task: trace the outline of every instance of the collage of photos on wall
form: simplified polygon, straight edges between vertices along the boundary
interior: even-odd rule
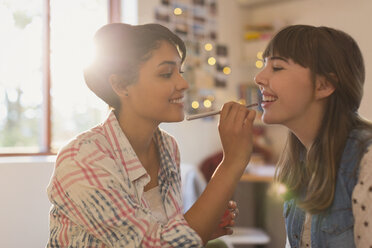
[[[207,112],[214,110],[215,106],[215,89],[226,87],[228,75],[232,72],[229,65],[228,50],[227,46],[218,42],[217,27],[218,29],[217,14],[218,9],[217,0],[161,0],[161,4],[154,9],[154,16],[156,22],[167,27],[181,37],[185,43],[187,48],[187,55],[183,70],[185,79],[188,81],[190,86],[185,101],[185,111],[189,114],[193,114]]]

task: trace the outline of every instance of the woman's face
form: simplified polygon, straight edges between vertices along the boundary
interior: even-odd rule
[[[269,124],[282,124],[290,128],[298,128],[308,123],[309,117],[311,120],[315,108],[312,106],[315,104],[314,87],[311,77],[311,73],[309,69],[301,66],[293,62],[293,60],[284,58],[279,56],[267,57],[264,69],[256,75],[255,82],[259,85],[263,98],[262,107],[264,111],[262,118],[263,122]]]
[[[128,87],[128,100],[123,104],[128,105],[128,109],[131,113],[140,118],[152,121],[157,124],[164,122],[175,122],[184,120],[184,92],[188,88],[188,84],[181,74],[181,58],[176,48],[168,42],[162,40],[159,47],[151,52],[151,56],[140,68],[137,82]]]

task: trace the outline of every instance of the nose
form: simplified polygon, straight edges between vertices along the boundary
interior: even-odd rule
[[[267,77],[265,75],[265,68],[263,69],[259,72],[258,72],[254,78],[255,83],[260,87],[262,87],[266,85],[267,83]]]
[[[187,81],[183,78],[181,74],[179,74],[179,78],[177,80],[176,85],[176,89],[179,91],[184,91],[188,89],[189,87],[189,85]]]

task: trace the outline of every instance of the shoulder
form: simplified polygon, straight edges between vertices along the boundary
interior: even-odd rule
[[[354,188],[353,194],[353,198],[363,199],[370,198],[369,195],[371,194],[372,190],[372,145],[367,146],[367,151],[362,157],[359,166],[359,172],[358,181]]]
[[[372,240],[371,235],[370,236],[372,229],[370,223],[372,223],[372,158],[372,145],[369,145],[366,152],[363,156],[360,163],[360,170],[359,174],[358,181],[354,189],[352,197],[352,205],[353,213],[355,221],[354,226],[354,234],[357,247],[366,247],[367,244],[371,244]]]
[[[48,187],[48,193],[55,192],[59,186],[65,190],[71,190],[83,184],[87,184],[91,185],[96,184],[102,184],[103,180],[108,180],[112,175],[117,174],[118,168],[115,160],[113,156],[113,152],[109,145],[105,136],[101,131],[101,127],[98,126],[80,134],[66,144],[59,152],[57,156],[52,177]],[[90,179],[94,177],[94,181]]]
[[[169,151],[169,155],[171,156],[173,161],[179,166],[180,166],[180,152],[175,138],[170,134],[163,130],[159,128],[158,127],[157,136],[160,137],[160,143],[157,144],[159,144]]]
[[[362,157],[361,159],[360,166],[360,177],[359,182],[363,177],[367,176],[369,177],[371,181],[371,186],[372,184],[372,144],[369,144],[366,149],[366,151]]]
[[[158,132],[159,132],[161,138],[166,146],[168,146],[167,148],[173,151],[178,151],[178,145],[176,140],[174,136],[173,136],[167,132],[159,128]]]
[[[176,142],[175,137],[166,131],[160,128],[159,127],[158,131],[162,138],[168,142]]]
[[[372,126],[371,128],[367,127],[363,127],[359,128],[356,128],[350,131],[349,135],[349,139],[352,139],[365,145],[366,146],[372,145]]]
[[[65,164],[74,160],[78,161],[83,159],[89,156],[93,153],[98,153],[98,151],[109,154],[110,149],[108,149],[109,143],[107,138],[104,132],[102,125],[98,125],[93,128],[78,135],[71,140],[64,146],[61,148],[57,155],[56,163],[56,167],[62,164]]]

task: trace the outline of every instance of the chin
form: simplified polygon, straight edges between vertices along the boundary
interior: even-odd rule
[[[270,117],[271,116],[264,113],[266,112],[264,112],[261,118],[262,122],[266,124],[278,124],[280,123],[276,120]]]
[[[174,122],[180,122],[184,120],[185,116],[183,115],[181,116],[180,117],[175,119]]]
[[[183,121],[185,117],[183,113],[182,115],[175,116],[169,117],[171,118],[166,118],[165,122],[179,122]]]

